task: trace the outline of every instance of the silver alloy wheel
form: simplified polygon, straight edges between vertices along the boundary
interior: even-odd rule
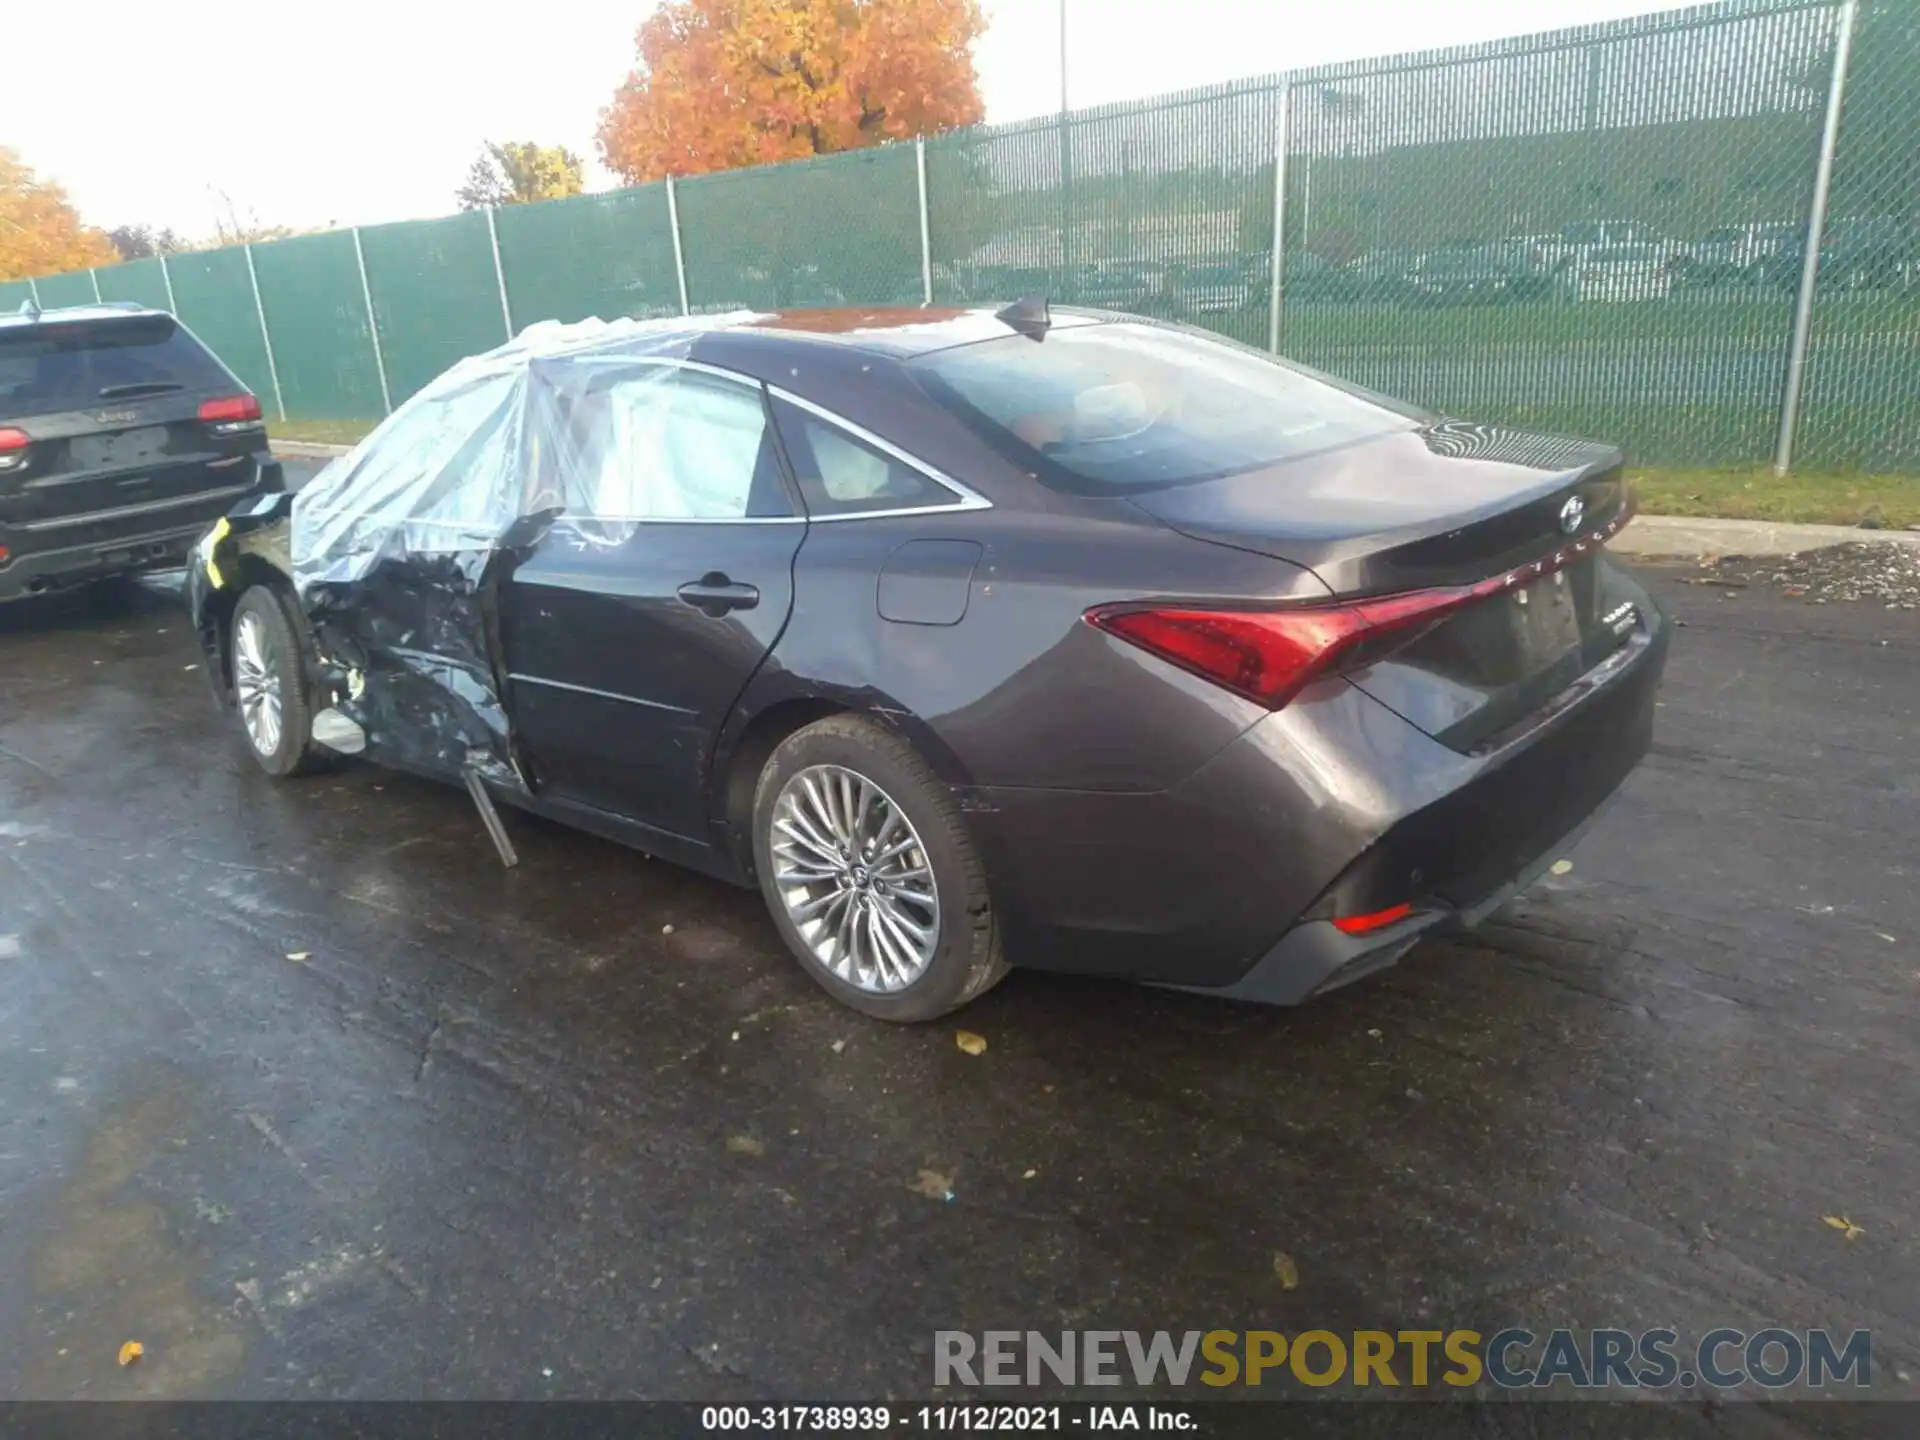
[[[770,845],[776,887],[794,927],[819,963],[835,976],[861,990],[878,994],[894,993],[914,983],[930,965],[940,938],[940,900],[928,855],[910,820],[891,797],[867,777],[837,765],[815,765],[797,773],[783,786],[773,811]]]
[[[277,753],[282,735],[281,675],[278,655],[261,617],[251,610],[242,616],[235,630],[233,663],[236,698],[249,740],[260,755],[270,757]]]

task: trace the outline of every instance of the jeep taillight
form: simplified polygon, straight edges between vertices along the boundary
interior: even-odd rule
[[[203,401],[199,408],[198,418],[216,434],[229,434],[257,426],[261,423],[262,411],[257,397],[249,394]]]
[[[0,472],[6,472],[23,468],[29,455],[30,439],[24,432],[16,428],[0,428]]]

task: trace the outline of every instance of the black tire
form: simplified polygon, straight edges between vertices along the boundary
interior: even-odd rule
[[[752,817],[755,866],[764,900],[783,939],[814,980],[844,1004],[875,1018],[902,1023],[933,1021],[986,992],[1007,973],[984,867],[957,806],[912,745],[874,723],[853,715],[835,715],[801,729],[781,743],[767,760],[756,786]],[[940,904],[931,956],[911,983],[884,993],[852,983],[833,972],[801,934],[775,877],[774,823],[780,798],[794,777],[817,766],[839,767],[876,786],[916,833]]]
[[[310,738],[313,712],[308,685],[312,657],[305,630],[281,594],[266,586],[254,586],[245,592],[234,608],[229,631],[229,663],[234,682],[235,705],[248,751],[265,772],[280,779],[313,772],[325,765],[324,754]],[[257,623],[264,646],[258,659],[277,682],[280,715],[276,741],[267,749],[248,722],[242,678],[243,627]]]

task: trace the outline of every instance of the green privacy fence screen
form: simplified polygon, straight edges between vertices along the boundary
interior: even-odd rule
[[[253,245],[210,252],[38,280],[42,305],[118,298],[170,305],[290,419],[376,419],[448,365],[536,321],[833,304],[972,303],[1032,294],[1196,324],[1448,413],[1614,439],[1641,463],[1748,466],[1791,455],[1806,468],[1920,469],[1920,0],[1734,0],[1701,8],[1452,50],[1308,70],[896,146],[533,205]]]

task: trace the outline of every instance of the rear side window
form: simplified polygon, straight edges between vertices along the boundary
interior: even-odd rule
[[[836,425],[784,401],[777,401],[775,414],[810,516],[827,516],[894,511],[954,504],[958,496],[919,470]]]
[[[1020,466],[1057,488],[1088,494],[1121,493],[1221,478],[1416,426],[1422,416],[1328,378],[1247,349],[1169,328],[1118,323],[1053,329],[1041,340],[1013,337],[933,352],[909,365],[931,396]]]
[[[105,404],[173,393],[233,392],[241,388],[212,355],[168,315],[62,323],[56,320],[0,328],[0,420],[84,410]]]

